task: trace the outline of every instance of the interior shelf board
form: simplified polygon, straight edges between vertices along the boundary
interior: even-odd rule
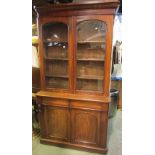
[[[68,41],[62,41],[64,40],[60,41],[50,41],[44,40],[43,43],[66,43],[67,45]]]
[[[49,60],[55,60],[64,61],[68,61],[68,58],[47,58],[47,57],[44,59]]]
[[[75,90],[78,92],[86,92],[89,93],[87,92],[91,93],[95,93],[93,92],[98,93],[100,93],[104,91],[102,90],[92,90],[82,89],[83,88]]]
[[[97,80],[103,80],[105,78],[102,76],[91,76],[83,75],[81,76],[77,76],[77,79],[84,79]]]
[[[104,61],[104,58],[101,59],[100,57],[100,59],[96,58],[79,58],[76,60],[81,61]]]
[[[68,78],[68,76],[66,75],[53,75],[47,74],[44,76],[54,78]]]
[[[105,51],[105,47],[101,48],[99,47],[95,47],[97,48],[87,48],[87,50],[91,51],[98,50],[103,50],[104,49]],[[81,51],[86,50],[86,48],[82,48],[84,49],[80,48],[82,49],[78,48],[78,51]]]
[[[81,44],[88,43],[105,43],[104,39],[103,41],[78,41],[77,43]]]

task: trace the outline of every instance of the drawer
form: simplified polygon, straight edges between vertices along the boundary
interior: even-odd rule
[[[90,100],[90,102],[86,101],[71,101],[70,103],[70,107],[74,109],[79,109],[83,110],[81,109],[86,110],[99,111],[103,111],[107,112],[108,110],[108,103],[95,102],[91,102]]]
[[[62,107],[69,107],[69,101],[67,100],[62,99],[52,98],[44,97],[46,98],[42,98],[42,104],[45,105],[55,106]]]

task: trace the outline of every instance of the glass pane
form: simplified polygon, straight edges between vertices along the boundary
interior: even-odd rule
[[[96,20],[88,20],[90,21],[85,21],[78,24],[77,29],[77,38],[78,36],[77,43],[77,69],[77,73],[76,71],[77,77],[77,81],[76,88],[77,90],[96,91],[103,91],[104,69],[105,46],[105,44],[106,26],[104,22]]]
[[[44,53],[45,71],[46,88],[53,88],[68,89],[68,65],[68,27],[66,24],[60,23],[50,23],[43,26],[43,41]]]

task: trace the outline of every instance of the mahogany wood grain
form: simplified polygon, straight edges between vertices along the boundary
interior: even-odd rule
[[[92,146],[99,146],[99,138],[100,120],[100,113],[94,111],[84,110],[80,110],[75,109],[71,110],[71,119],[72,129],[72,133],[71,138],[72,136],[72,142],[78,144],[82,144]]]
[[[71,141],[71,143],[76,144],[80,144],[86,146],[91,146],[102,147],[106,148],[107,123],[108,121],[108,105],[110,104],[88,101],[76,101],[73,99],[69,99],[69,97],[66,101],[65,99],[43,97],[39,97],[38,100],[38,104],[41,103],[42,111],[40,114],[41,122],[41,132],[42,138],[45,138],[53,140],[66,141]]]
[[[102,111],[100,114],[100,122],[102,122],[100,128],[100,133],[99,131],[100,135],[100,147],[107,148],[107,133],[108,119],[108,112],[106,112],[106,113]],[[107,110],[109,107],[108,103],[106,106]]]
[[[72,31],[73,35],[73,39],[72,37],[73,41],[72,39],[73,49],[73,90],[75,91],[73,91],[75,94],[76,86],[76,55],[77,43],[77,39],[76,24],[76,18],[74,15],[72,18],[72,24],[73,30],[72,28],[73,32]]]
[[[66,17],[77,16],[90,15],[94,14],[92,15],[103,15],[101,14],[108,15],[112,15],[116,13],[116,10],[114,9],[103,9],[105,10],[101,9],[96,10],[90,9],[92,10],[78,10],[80,11],[74,10],[69,10],[64,13],[64,11],[54,12],[48,12],[49,16],[54,17],[56,16],[61,17]],[[45,13],[41,15],[41,17],[45,17],[47,13],[45,11]]]
[[[45,105],[59,107],[69,107],[69,101],[67,100],[62,99],[58,98],[43,98],[42,101],[42,105]]]
[[[99,102],[103,102],[108,104],[111,100],[110,97],[106,97],[102,95],[94,95],[90,94],[92,95],[75,94],[68,93],[54,92],[45,91],[41,91],[36,94],[36,95],[38,98],[43,97],[57,98],[64,99],[70,99],[75,100],[86,101]]]
[[[83,2],[83,4],[81,3],[72,3],[64,4],[54,5],[56,4],[52,5],[48,4],[44,6],[36,8],[35,7],[35,11],[37,8],[37,12],[38,12],[43,15],[44,14],[50,13],[53,12],[68,11],[66,12],[71,11],[75,12],[73,11],[76,10],[85,10],[89,9],[91,10],[95,9],[95,10],[99,9],[103,9],[104,7],[104,10],[109,9],[116,9],[118,7],[119,1],[117,0],[112,0],[111,2],[101,1],[103,2],[99,1],[95,3],[91,3],[87,1],[88,2]]]
[[[74,41],[75,43],[74,39],[75,39],[74,35],[74,31],[73,18],[69,18],[69,28],[70,26],[69,33],[69,52],[68,50],[69,54],[69,61],[70,59],[69,63],[70,61],[69,67],[69,71],[70,75],[69,73],[70,81],[70,92],[73,93],[74,93],[74,73],[73,75],[74,71],[74,64],[73,66],[74,60],[74,50],[75,46]]]
[[[62,108],[53,106],[42,105],[42,111],[44,111],[43,115],[40,117],[44,118],[45,128],[46,126],[45,130],[42,127],[41,130],[42,132],[42,128],[43,130],[44,134],[42,136],[42,137],[52,139],[62,140],[65,141],[69,141],[70,126],[69,115],[69,110],[67,108],[61,107]]]
[[[102,153],[100,154],[105,153],[107,152],[107,148],[99,147],[92,146],[81,144],[71,143],[63,141],[53,140],[54,139],[41,138],[40,141],[42,144],[49,144],[65,148],[65,147],[73,149],[81,150],[90,152],[93,153],[91,152],[97,153]]]
[[[43,41],[42,34],[42,27],[41,20],[39,20],[39,14],[37,17],[38,21],[37,19],[38,34],[39,38],[38,43],[39,56],[40,64],[40,78],[41,90],[44,90],[45,88],[45,84],[42,82],[45,81],[45,76],[41,76],[44,75],[45,75],[44,70],[45,66],[44,65],[44,59],[43,50],[42,39]]]

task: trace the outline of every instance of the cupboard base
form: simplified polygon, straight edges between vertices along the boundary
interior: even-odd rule
[[[69,148],[79,150],[85,151],[93,153],[106,153],[108,149],[107,148],[103,148],[91,146],[85,146],[87,145],[83,146],[85,145],[76,144],[67,142],[58,141],[49,139],[45,139],[41,138],[40,141],[41,144],[45,144],[52,145],[64,148]]]

